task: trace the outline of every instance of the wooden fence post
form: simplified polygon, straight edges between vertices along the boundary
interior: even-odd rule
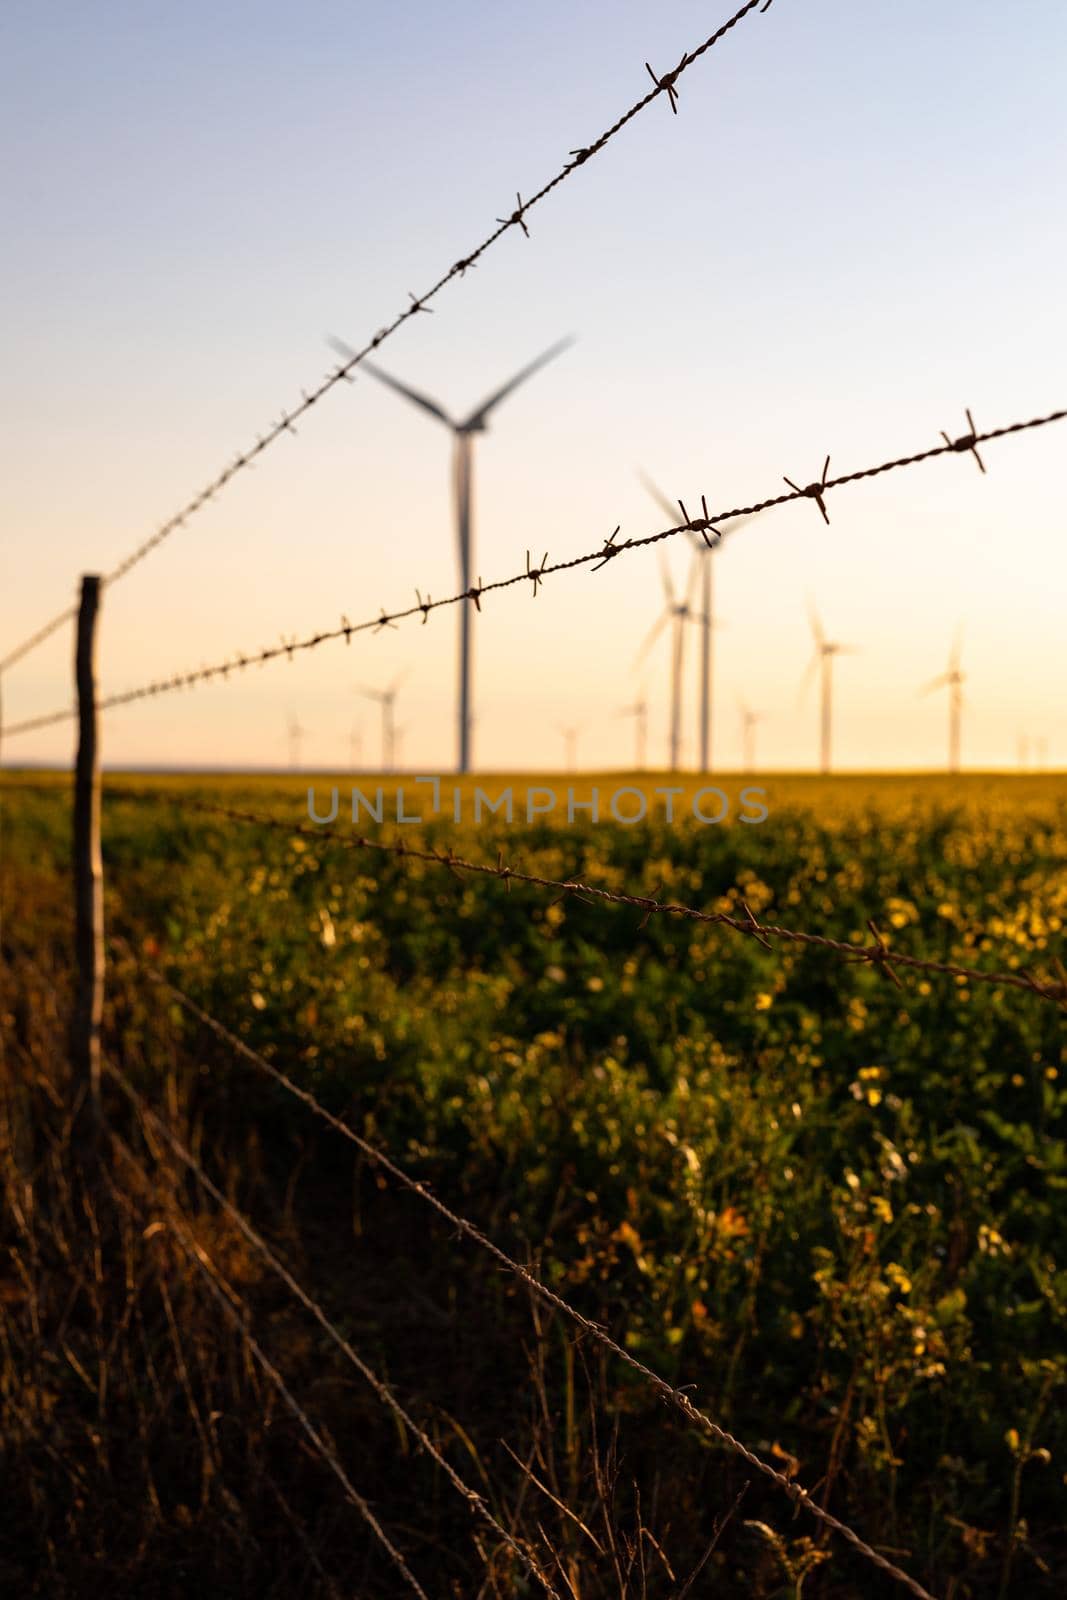
[[[72,1061],[78,1084],[87,1084],[93,1121],[100,1122],[100,1043],[104,974],[103,885],[100,834],[100,778],[97,740],[95,638],[101,578],[86,574],[82,579],[76,643],[75,666],[78,713],[78,743],[74,791],[73,843],[74,860],[76,984],[72,1036]]]

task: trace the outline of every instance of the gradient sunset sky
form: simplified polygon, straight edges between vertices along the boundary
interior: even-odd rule
[[[562,334],[578,342],[504,405],[478,444],[475,571],[488,581],[522,569],[527,548],[556,560],[666,525],[635,476],[639,466],[687,504],[740,505],[817,476],[828,451],[838,473],[923,449],[966,424],[992,428],[1067,405],[1066,9],[1060,0],[777,0],[742,24],[679,81],[679,115],[659,100],[529,216],[530,240],[514,230],[380,350],[381,366],[462,414]],[[79,573],[109,568],[178,508],[331,366],[327,334],[360,344],[485,233],[649,88],[644,62],[665,71],[730,14],[731,0],[514,4],[188,3],[180,7],[7,0],[0,18],[0,115],[4,197],[0,655],[72,598]],[[817,694],[796,700],[810,651],[809,594],[831,636],[862,647],[836,671],[835,764],[843,769],[943,766],[947,744],[945,695],[919,696],[963,625],[965,767],[1015,766],[1019,735],[1046,741],[1049,766],[1066,765],[1067,423],[985,447],[986,476],[964,455],[835,492],[827,528],[811,504],[782,507],[737,533],[714,559],[717,583],[716,765],[737,769],[741,752],[739,697],[761,711],[759,765],[810,769],[817,760]],[[100,682],[104,693],[405,603],[456,588],[448,432],[361,375],[103,598]],[[562,723],[581,725],[579,765],[606,768],[631,760],[634,730],[617,709],[647,691],[652,762],[666,761],[669,650],[664,639],[639,671],[633,657],[662,602],[657,551],[548,579],[535,603],[524,586],[486,599],[475,629],[475,760],[484,769],[559,767]],[[447,611],[203,688],[115,710],[103,719],[105,762],[286,765],[290,716],[306,727],[305,766],[345,766],[355,724],[369,765],[379,758],[377,709],[356,690],[407,673],[398,704],[405,766],[448,771],[454,757],[455,613]],[[70,702],[72,635],[67,628],[3,676],[3,718],[12,723]],[[4,762],[70,759],[68,725],[9,740]],[[688,640],[685,762],[696,761],[696,629]],[[691,559],[680,538],[665,547],[680,587]]]

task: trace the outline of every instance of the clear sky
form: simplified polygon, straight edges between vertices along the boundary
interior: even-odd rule
[[[477,449],[476,569],[487,581],[523,567],[527,547],[557,559],[589,549],[616,525],[635,536],[665,525],[634,475],[641,465],[672,495],[736,505],[816,476],[828,451],[841,472],[937,443],[939,431],[1007,423],[1067,404],[1066,9],[1060,0],[774,0],[683,76],[677,117],[658,101],[529,216],[530,241],[514,231],[381,350],[381,365],[461,412],[563,333],[576,345],[503,405]],[[0,164],[5,241],[0,267],[0,654],[70,599],[79,572],[108,568],[178,507],[327,369],[331,331],[358,345],[543,181],[648,88],[645,61],[665,70],[729,14],[732,0],[540,0],[539,5],[186,2],[183,6],[7,0],[0,13]],[[767,715],[758,732],[759,763],[810,768],[817,758],[817,695],[796,701],[810,646],[805,597],[812,595],[831,635],[862,647],[836,673],[835,754],[842,768],[939,766],[946,754],[946,697],[918,697],[964,624],[964,765],[1014,765],[1019,734],[1046,740],[1050,766],[1067,764],[1062,686],[1067,676],[1066,424],[986,448],[987,477],[963,456],[839,491],[826,528],[811,504],[782,508],[737,534],[717,557],[716,759],[740,761],[739,696]],[[332,394],[301,428],[104,598],[99,665],[105,692],[372,612],[456,587],[447,431],[366,377]],[[580,766],[630,760],[634,730],[616,711],[647,689],[652,758],[666,759],[667,641],[636,671],[633,657],[661,602],[657,552],[647,551],[547,582],[535,604],[524,588],[486,599],[476,623],[476,760],[487,768],[559,765],[562,723],[581,724]],[[109,762],[286,764],[288,718],[301,721],[306,765],[345,764],[355,723],[368,761],[379,756],[377,709],[355,690],[407,672],[398,705],[405,765],[446,770],[452,759],[456,615],[447,612],[218,684],[108,713],[103,750]],[[4,676],[4,718],[17,721],[69,702],[71,637],[67,629]],[[10,740],[4,760],[70,758],[66,726]],[[686,754],[696,759],[696,629],[687,643]],[[680,584],[689,558],[680,541],[667,549]]]

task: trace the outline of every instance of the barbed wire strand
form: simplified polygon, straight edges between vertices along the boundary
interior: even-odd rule
[[[257,459],[284,434],[296,434],[295,424],[340,383],[352,381],[352,370],[409,320],[428,309],[428,305],[454,278],[461,277],[509,230],[517,227],[528,237],[525,216],[599,151],[645,108],[666,93],[674,111],[680,76],[755,10],[767,11],[772,0],[749,0],[694,50],[684,53],[676,68],[657,77],[648,66],[655,86],[590,144],[571,151],[572,160],[524,202],[517,193],[515,210],[497,221],[497,225],[473,251],[455,261],[425,293],[409,296],[409,303],[384,327],[315,386],[258,437],[255,445],[237,456],[211,482],[104,576],[105,584],[114,584],[218,495],[235,476],[254,465]],[[64,610],[0,659],[0,673],[15,663],[78,613],[76,606]]]
[[[706,911],[683,903],[659,900],[655,896],[612,890],[578,879],[557,879],[521,870],[506,863],[501,855],[495,864],[463,858],[453,852],[411,845],[402,839],[393,841],[340,833],[323,824],[294,822],[253,812],[189,798],[181,803],[188,808],[234,821],[303,836],[343,848],[373,851],[444,867],[457,875],[469,873],[556,891],[561,895],[631,907],[644,913],[643,925],[655,914],[725,927],[769,946],[772,939],[824,949],[851,962],[876,967],[896,982],[893,967],[958,978],[995,987],[1014,987],[1063,1007],[1067,1004],[1067,973],[1060,964],[1060,981],[1037,978],[1026,969],[990,971],[892,950],[886,943],[873,918],[867,921],[873,942],[859,944],[759,920],[745,903],[743,918],[720,911]]]
[[[152,1110],[122,1070],[105,1057],[103,1067],[128,1098],[144,1123],[156,1130],[253,1247],[353,1365],[380,1400],[441,1469],[472,1512],[487,1523],[552,1600],[560,1599],[529,1550],[508,1533],[492,1512],[482,1495],[467,1485],[421,1427],[402,1406],[390,1389],[360,1356],[319,1305],[300,1284],[249,1221],[221,1191],[170,1127]]]
[[[416,588],[417,603],[392,612],[381,611],[375,616],[354,624],[343,616],[339,625],[300,639],[283,637],[280,644],[248,655],[240,651],[221,662],[104,697],[97,704],[101,711],[219,678],[228,678],[230,673],[316,648],[323,643],[344,638],[347,644],[355,633],[380,630],[420,615],[425,623],[431,612],[468,601],[480,609],[482,596],[529,582],[535,597],[544,578],[592,564],[595,571],[625,552],[637,550],[683,534],[701,534],[709,546],[722,536],[717,525],[804,499],[813,499],[825,518],[825,496],[835,489],[953,454],[978,451],[976,446],[1067,419],[1067,408],[1042,416],[981,432],[970,431],[941,445],[832,478],[827,477],[828,458],[820,481],[751,504],[717,512],[708,512],[706,498],[701,496],[703,515],[691,519],[679,501],[685,520],[676,526],[645,536],[618,541],[618,527],[596,550],[551,564],[546,553],[539,566],[531,566],[529,552],[524,570],[507,578],[483,583],[436,601]],[[0,730],[0,737],[22,733],[72,719],[77,712],[72,708],[29,719]]]
[[[0,673],[10,668],[53,634],[66,622],[74,619],[77,614],[77,605],[72,605],[56,615],[20,644],[14,648],[0,660]]]
[[[684,1391],[677,1389],[617,1343],[600,1324],[590,1320],[497,1245],[475,1225],[443,1203],[424,1183],[414,1178],[382,1151],[329,1111],[309,1093],[203,1009],[152,965],[139,961],[140,969],[243,1059],[247,1060],[358,1148],[375,1165],[430,1206],[455,1229],[517,1277],[545,1303],[554,1307],[580,1330],[632,1370],[666,1402],[706,1436],[738,1456],[826,1526],[841,1536],[854,1550],[904,1586],[919,1600],[935,1600],[924,1587],[868,1544],[848,1526],[816,1503],[805,1489],[772,1466],[695,1406]]]
[[[887,945],[874,918],[867,920],[873,943],[861,944],[759,920],[744,901],[744,919],[722,912],[709,912],[683,903],[659,900],[654,896],[612,890],[578,879],[561,880],[523,871],[500,860],[494,865],[456,856],[454,852],[420,848],[403,841],[386,841],[363,835],[343,835],[323,825],[309,825],[184,797],[182,807],[250,825],[269,827],[290,835],[297,833],[340,848],[368,850],[440,865],[459,875],[466,872],[558,891],[564,895],[631,907],[645,913],[641,926],[657,914],[726,927],[767,945],[770,939],[828,950],[848,963],[872,965],[895,981],[894,968],[956,978],[992,987],[1010,987],[1042,998],[1062,1008],[1067,1006],[1067,969],[1058,958],[1052,957],[1058,979],[1039,978],[1026,967],[1009,970],[991,970],[895,951]],[[149,792],[117,792],[114,798],[165,801],[167,796]],[[0,783],[0,791],[37,786]],[[62,792],[53,785],[46,785],[40,792]]]
[[[307,1436],[315,1450],[336,1476],[349,1500],[355,1507],[410,1588],[422,1600],[429,1600],[427,1595],[384,1530],[368,1504],[351,1482],[335,1451],[314,1426],[249,1328],[247,1316],[242,1316],[239,1307],[249,1309],[200,1244],[188,1233],[171,1208],[167,1213],[166,1224],[189,1259],[200,1270],[211,1292],[259,1365]],[[144,1168],[123,1139],[111,1130],[109,1137],[121,1156],[139,1174],[149,1194],[158,1192]]]

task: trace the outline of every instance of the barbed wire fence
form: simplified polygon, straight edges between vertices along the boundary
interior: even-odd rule
[[[98,1091],[101,1075],[112,1081],[133,1109],[150,1152],[169,1151],[361,1376],[373,1394],[440,1470],[471,1513],[552,1600],[560,1600],[537,1550],[504,1526],[483,1496],[467,1483],[317,1301],[102,1048],[103,930],[97,718],[104,711],[216,679],[357,634],[371,632],[451,606],[473,604],[498,591],[526,585],[534,598],[547,577],[588,567],[595,572],[618,557],[680,535],[699,535],[711,546],[722,536],[723,523],[807,499],[828,523],[827,496],[843,487],[951,455],[970,454],[985,473],[980,446],[1063,421],[1067,408],[981,432],[967,411],[967,430],[938,445],[831,478],[829,455],[818,479],[803,486],[786,477],[787,490],[754,503],[711,512],[704,494],[696,517],[679,500],[680,523],[649,535],[622,539],[620,526],[585,554],[550,563],[547,554],[518,573],[435,600],[416,589],[416,604],[324,629],[250,654],[238,651],[224,660],[100,697],[94,676],[95,602],[101,590],[119,581],[210,503],[341,383],[351,382],[357,365],[470,269],[510,230],[528,235],[528,214],[655,100],[664,96],[676,114],[680,76],[753,12],[766,12],[772,0],[750,0],[665,74],[646,66],[654,86],[591,143],[573,150],[561,170],[501,219],[487,236],[333,370],[104,576],[83,578],[81,603],[60,612],[0,657],[0,677],[69,621],[78,618],[78,705],[0,726],[0,740],[77,718],[80,724],[75,804],[78,1001],[72,1054],[93,1087],[98,1131],[138,1180],[148,1203],[160,1205],[160,1186],[130,1146],[105,1120]],[[679,1389],[645,1364],[478,1227],[199,1005],[157,968],[135,958],[138,970],[239,1059],[267,1077],[355,1147],[379,1171],[407,1191],[615,1361],[621,1363],[690,1427],[744,1462],[863,1558],[921,1600],[934,1600],[927,1589],[814,1499],[810,1493],[717,1423]],[[195,803],[200,810],[247,825],[282,829],[355,850],[380,852],[446,869],[459,879],[475,875],[641,912],[643,928],[653,916],[716,925],[772,949],[775,944],[805,945],[877,971],[899,984],[898,970],[925,972],[1023,992],[1061,1007],[1067,1004],[1067,973],[1057,962],[1052,977],[1021,968],[985,970],[890,949],[873,916],[868,924],[872,942],[858,943],[760,920],[743,901],[741,916],[597,885],[582,878],[554,878],[504,862],[474,861],[447,851],[361,835],[347,835],[235,808]],[[176,1194],[169,1194],[164,1224],[201,1276],[213,1298],[408,1588],[425,1600],[425,1591],[370,1506],[353,1484],[330,1440],[315,1426],[252,1331],[252,1311],[191,1231]]]
[[[792,483],[788,493],[768,496],[751,504],[710,512],[705,495],[700,495],[701,515],[691,518],[683,501],[678,501],[683,520],[674,526],[646,535],[619,540],[620,525],[592,551],[551,563],[546,552],[538,564],[533,564],[528,550],[524,569],[507,577],[476,585],[436,601],[416,588],[416,603],[353,622],[343,615],[339,623],[303,637],[283,637],[279,644],[249,653],[239,650],[216,662],[101,697],[97,708],[106,710],[231,676],[236,673],[318,648],[322,644],[343,639],[347,645],[354,635],[382,630],[419,616],[425,624],[430,614],[442,608],[468,603],[480,610],[483,596],[527,584],[535,598],[546,577],[590,567],[594,572],[620,556],[684,535],[700,534],[710,547],[722,537],[721,524],[809,498],[828,522],[825,497],[837,489],[931,461],[965,453],[973,454],[985,473],[978,446],[1067,420],[1067,408],[977,433],[968,411],[969,431],[953,439],[945,433],[943,444],[831,478],[827,456],[820,479],[800,489]],[[67,707],[0,728],[0,740],[74,719],[77,707]]]
[[[647,1386],[705,1436],[737,1456],[784,1492],[791,1500],[848,1543],[855,1550],[922,1600],[934,1600],[924,1587],[864,1541],[856,1532],[817,1503],[797,1481],[778,1470],[693,1404],[686,1391],[671,1384],[611,1338],[604,1326],[590,1319],[545,1284],[542,1278],[513,1258],[472,1222],[437,1197],[427,1184],[415,1178],[382,1150],[320,1104],[316,1097],[246,1043],[149,963],[140,963],[142,972],[242,1059],[306,1106],[313,1114],[354,1145],[372,1164],[438,1213],[454,1230],[522,1281],[537,1298],[561,1314],[582,1333],[639,1376]],[[118,1076],[118,1070],[108,1063],[108,1075]],[[174,1148],[178,1142],[166,1133],[168,1143]],[[127,1080],[121,1087],[136,1095]]]

